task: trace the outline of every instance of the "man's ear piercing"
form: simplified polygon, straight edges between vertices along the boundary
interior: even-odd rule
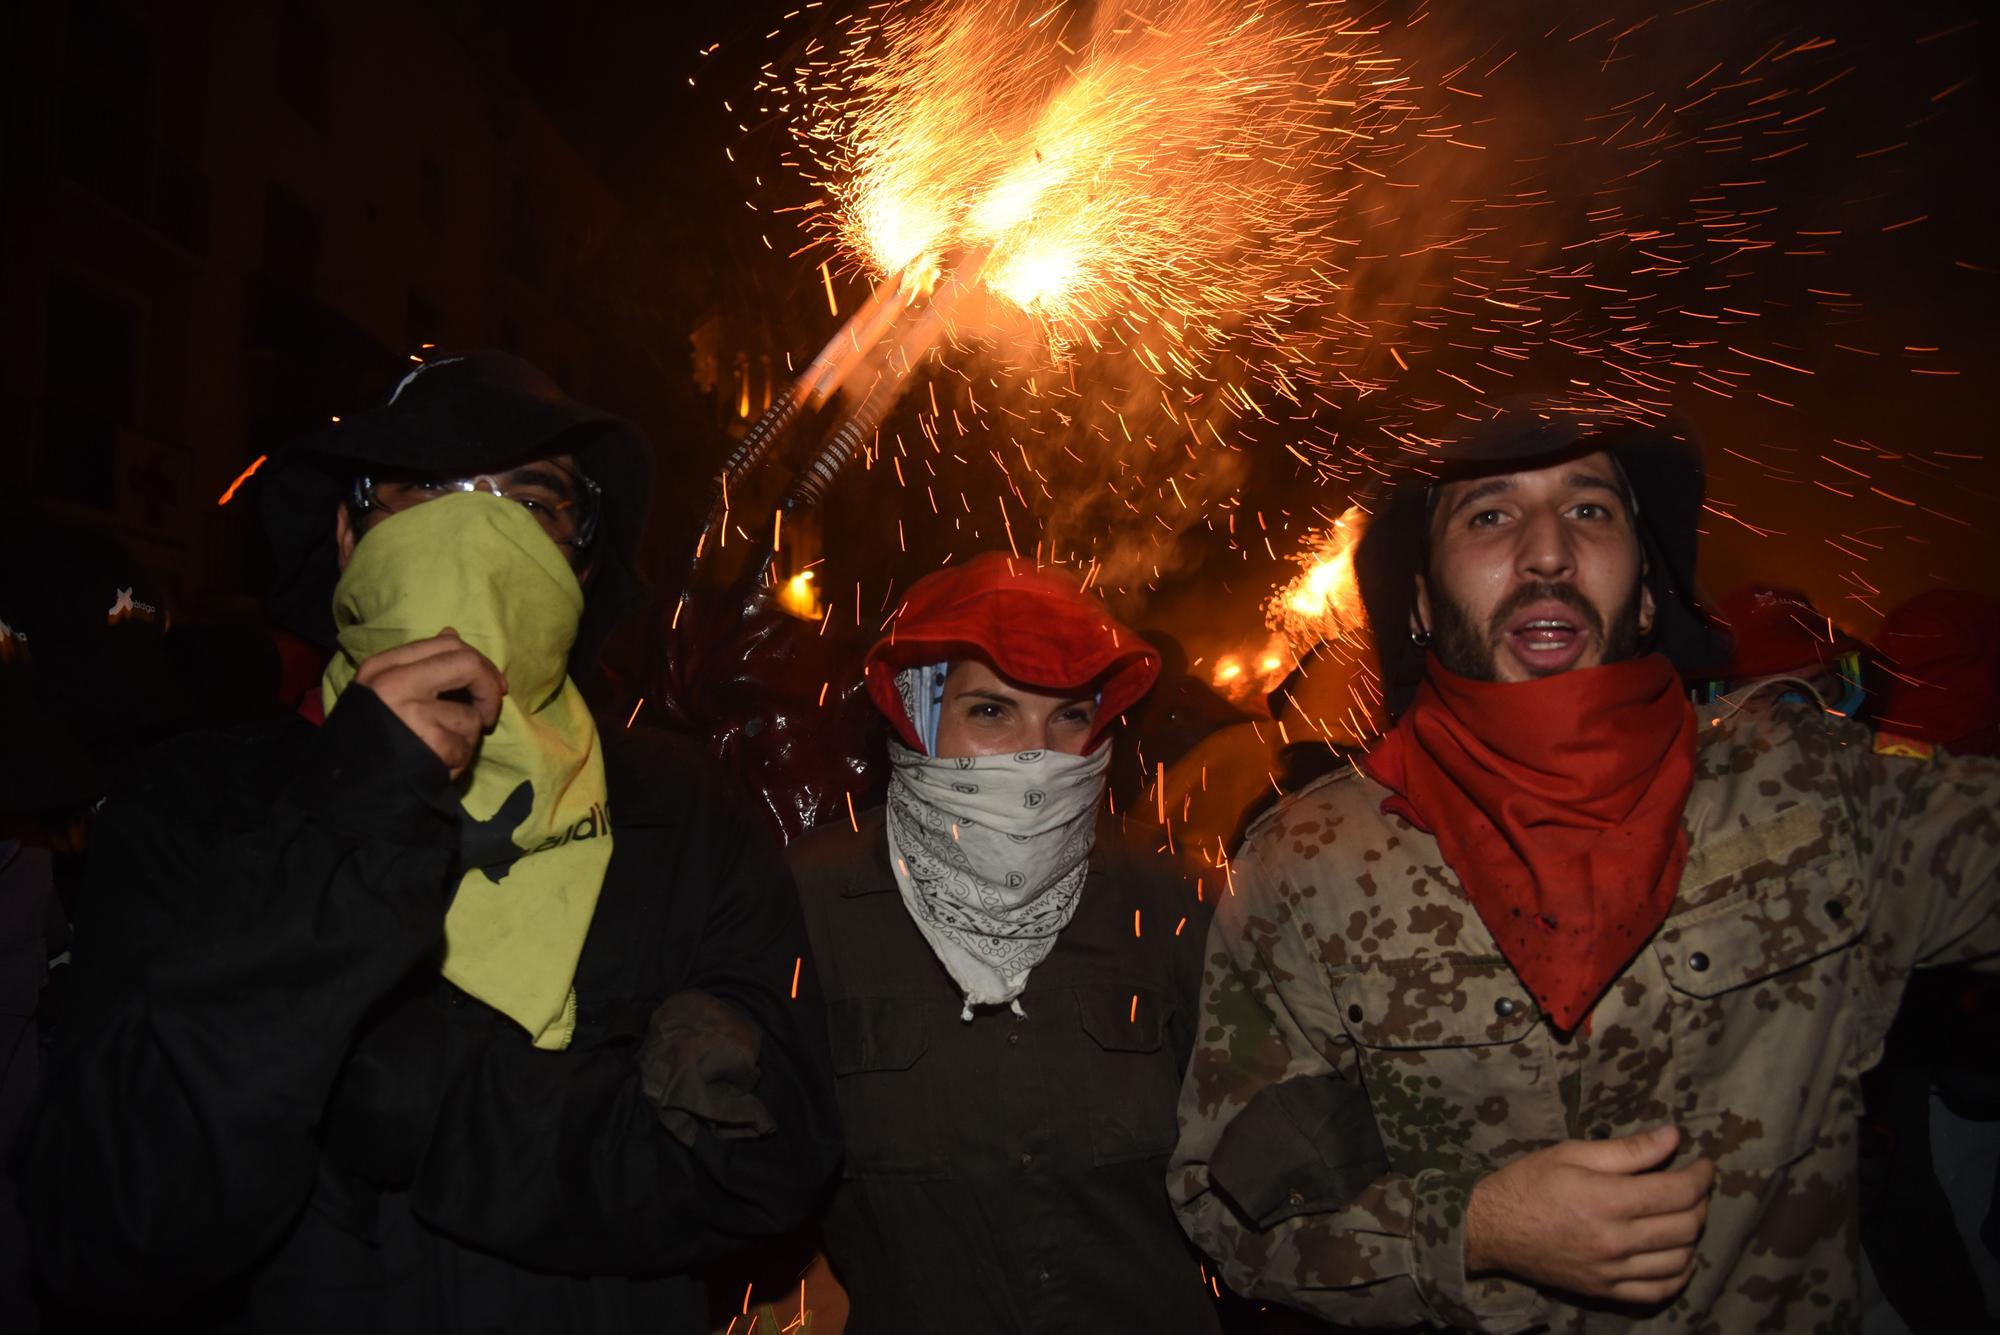
[[[1411,643],[1421,649],[1429,648],[1432,637],[1429,630],[1413,629],[1410,634]]]

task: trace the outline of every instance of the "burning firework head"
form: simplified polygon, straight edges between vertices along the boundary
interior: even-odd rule
[[[965,2],[941,5],[893,4],[869,10],[851,27],[838,58],[807,64],[794,77],[810,109],[797,130],[832,205],[816,222],[850,259],[882,277],[926,261],[952,267],[981,256],[993,334],[1027,323],[1056,354],[1116,343],[1162,374],[1197,371],[1214,341],[1242,324],[1281,320],[1334,290],[1331,231],[1344,197],[1410,151],[1394,131],[1412,110],[1392,61],[1370,47],[1359,21],[1306,21],[1287,6],[1217,0],[1127,5]]]
[[[965,391],[938,376],[918,425],[936,454],[942,437],[987,432],[1005,482],[989,504],[969,496],[963,512],[1018,529],[1026,508],[1054,551],[1086,552],[1115,569],[1112,586],[1158,578],[1190,526],[1226,522],[1237,479],[1284,443],[1327,486],[1350,490],[1377,468],[1328,426],[1326,407],[1385,437],[1447,434],[1436,426],[1511,385],[1573,383],[1604,413],[1660,414],[1695,391],[1788,410],[1818,387],[1814,359],[1798,351],[1797,311],[1817,308],[1850,325],[1863,307],[1838,270],[1842,229],[1895,231],[1922,218],[1827,217],[1803,146],[1835,121],[1849,47],[1820,31],[1817,7],[1692,6],[1627,24],[1591,10],[1534,35],[1466,6],[1454,17],[1333,0],[1140,0],[1136,3],[883,0],[799,41],[760,76],[757,107],[793,139],[787,162],[813,190],[785,200],[844,267],[893,286],[916,270],[960,281],[941,333],[866,360],[850,384],[868,387],[948,340]],[[1763,533],[1729,496],[1709,497],[1718,515]],[[912,323],[931,309],[927,297],[907,303]]]
[[[1309,551],[1299,557],[1303,572],[1275,594],[1266,605],[1266,624],[1284,636],[1294,655],[1304,656],[1324,641],[1347,638],[1367,625],[1354,572],[1354,548],[1367,523],[1366,511],[1351,505]]]
[[[1726,647],[1701,610],[1695,594],[1697,525],[1705,481],[1700,451],[1689,428],[1646,426],[1574,412],[1561,405],[1516,400],[1504,405],[1472,435],[1441,447],[1434,456],[1435,476],[1409,477],[1395,487],[1355,547],[1354,568],[1370,626],[1374,627],[1383,691],[1390,716],[1403,712],[1424,674],[1428,651],[1409,632],[1418,576],[1428,569],[1433,494],[1442,483],[1538,466],[1603,451],[1615,461],[1629,487],[1644,565],[1642,580],[1653,596],[1657,619],[1643,647],[1664,653],[1683,673],[1695,672],[1725,656]]]

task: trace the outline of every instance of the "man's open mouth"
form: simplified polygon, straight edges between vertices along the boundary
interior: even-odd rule
[[[1552,600],[1543,600],[1519,612],[1507,622],[1503,635],[1523,665],[1536,669],[1560,669],[1570,666],[1583,650],[1589,628],[1587,620],[1571,608]]]

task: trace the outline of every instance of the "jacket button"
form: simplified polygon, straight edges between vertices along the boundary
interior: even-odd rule
[[[1688,958],[1687,962],[1690,969],[1696,972],[1705,972],[1710,966],[1710,959],[1704,952],[1694,951]]]
[[[1363,1012],[1361,1007],[1357,1004],[1352,1004],[1348,1009],[1347,1014],[1350,1022],[1359,1023],[1363,1017]]]
[[[1825,912],[1830,919],[1838,921],[1844,917],[1845,907],[1843,902],[1838,900],[1829,900],[1825,906]]]
[[[1289,1192],[1286,1199],[1289,1206],[1293,1208],[1300,1208],[1304,1206],[1305,1202],[1304,1195],[1300,1192],[1295,1190]]]
[[[1020,1041],[1020,1034],[1019,1030],[1012,1030],[1007,1035],[1006,1041],[1011,1045],[1016,1044]]]
[[[1019,1163],[1024,1169],[1032,1166],[1034,1155],[1030,1152],[1023,1152],[1019,1157]]]
[[[1496,1001],[1495,1008],[1496,1015],[1503,1019],[1512,1018],[1519,1009],[1519,1003],[1512,997],[1503,997]]]

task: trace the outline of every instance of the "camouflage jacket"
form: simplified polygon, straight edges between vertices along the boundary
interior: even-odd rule
[[[1429,836],[1379,809],[1387,790],[1350,770],[1298,792],[1250,829],[1208,941],[1201,1027],[1180,1102],[1181,1136],[1168,1179],[1184,1227],[1237,1290],[1310,1310],[1349,1327],[1439,1326],[1481,1331],[1857,1331],[1856,1078],[1876,1060],[1910,969],[1999,952],[2000,763],[1967,759],[1916,760],[1876,755],[1864,730],[1789,704],[1751,713],[1724,701],[1703,709],[1695,780],[1685,811],[1691,855],[1668,920],[1614,983],[1580,1033],[1561,1040],[1537,1012]],[[1507,1277],[1466,1274],[1462,1220],[1473,1183],[1518,1156],[1567,1138],[1625,1136],[1666,1122],[1684,1130],[1675,1165],[1707,1153],[1720,1169],[1692,1281],[1672,1304],[1649,1310],[1596,1306]],[[1299,1088],[1347,1100],[1345,1123],[1245,1117],[1257,1175],[1281,1188],[1253,1205],[1213,1166],[1227,1130],[1261,1092]],[[1381,1139],[1368,1171],[1341,1181],[1334,1151],[1358,1122]]]

